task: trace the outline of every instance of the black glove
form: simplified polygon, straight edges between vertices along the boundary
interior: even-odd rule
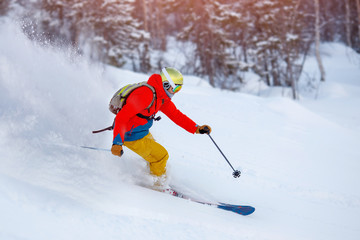
[[[117,145],[113,144],[111,150],[112,154],[120,157],[122,156],[124,152],[123,149],[121,145]]]
[[[196,130],[196,133],[199,134],[210,134],[211,132],[211,127],[207,125],[201,125],[203,126],[198,126]]]

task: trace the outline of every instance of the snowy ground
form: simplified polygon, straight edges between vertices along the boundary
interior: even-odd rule
[[[243,172],[239,179],[232,178],[230,168],[207,136],[188,134],[165,117],[151,129],[154,137],[170,151],[169,169],[172,183],[183,189],[206,199],[238,204],[248,204],[256,207],[255,213],[246,217],[173,197],[136,186],[148,180],[146,163],[126,148],[124,157],[118,158],[105,151],[96,151],[80,148],[81,144],[110,149],[112,138],[111,132],[94,135],[90,131],[111,125],[113,116],[107,109],[109,99],[117,88],[126,83],[146,80],[147,76],[127,71],[90,65],[79,59],[68,60],[71,53],[37,47],[27,40],[13,24],[0,21],[0,239],[10,240],[17,239],[219,239],[360,239],[360,147],[360,70],[358,60],[350,51],[337,44],[323,45],[325,67],[327,71],[327,82],[320,85],[316,100],[311,94],[296,101],[280,96],[262,97],[213,89],[199,78],[186,76],[184,89],[172,99],[179,108],[199,124],[209,124],[213,130],[212,135],[234,166]],[[316,62],[310,58],[305,67],[309,77],[316,74]]]

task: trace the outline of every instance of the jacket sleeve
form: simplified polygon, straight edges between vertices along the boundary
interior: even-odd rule
[[[126,132],[129,121],[137,114],[149,106],[153,98],[153,94],[151,90],[146,87],[141,88],[137,89],[128,96],[126,103],[116,116],[115,121],[113,132],[113,144],[118,145],[123,145],[124,141],[124,137]]]
[[[167,103],[163,104],[160,110],[176,124],[189,132],[194,134],[195,133],[197,128],[197,124],[192,120],[184,114],[179,110],[177,109],[175,105],[172,101],[168,101]]]

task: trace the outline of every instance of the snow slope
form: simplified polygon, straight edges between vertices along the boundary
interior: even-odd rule
[[[328,81],[320,86],[317,100],[307,97],[298,102],[282,97],[261,98],[256,96],[212,89],[204,80],[186,75],[184,89],[172,99],[179,108],[199,124],[208,124],[213,128],[212,136],[235,167],[243,171],[239,179],[232,178],[230,168],[207,136],[188,134],[165,117],[151,128],[154,137],[168,149],[170,156],[168,165],[172,183],[182,189],[204,199],[239,204],[248,204],[256,207],[255,214],[246,217],[149,190],[137,185],[149,181],[146,163],[126,148],[124,157],[118,158],[105,151],[97,151],[79,148],[83,145],[109,149],[112,141],[111,132],[94,135],[90,131],[111,125],[113,116],[106,110],[109,99],[118,87],[126,83],[146,80],[148,76],[127,71],[91,65],[67,52],[33,45],[10,21],[0,20],[0,115],[0,239],[227,239],[360,239],[360,190],[358,186],[360,166],[360,112],[359,65],[349,58],[349,51],[337,44],[322,46],[329,55],[324,55]],[[309,72],[315,71],[316,63],[311,58],[304,67]]]

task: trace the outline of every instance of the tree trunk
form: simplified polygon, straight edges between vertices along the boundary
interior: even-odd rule
[[[143,0],[143,8],[144,24],[144,30],[147,32],[149,32],[148,19],[148,10],[147,1],[149,0]]]
[[[359,42],[360,40],[360,0],[356,0],[357,11],[358,19],[358,28]]]
[[[297,99],[297,85],[296,83],[297,79],[295,79],[292,69],[292,65],[290,61],[290,57],[288,57],[287,64],[287,74],[286,72],[287,77],[287,81],[291,82],[292,96],[294,101],[295,100]]]
[[[155,7],[156,5],[155,12],[156,10],[155,17],[155,24],[156,32],[155,30],[156,36],[157,40],[158,38],[158,43],[156,44],[156,48],[158,48],[165,52],[166,48],[166,40],[164,32],[166,21],[163,20],[166,18],[164,18],[162,6],[159,0],[159,3],[158,0],[155,0],[154,3]]]
[[[345,18],[345,22],[346,38],[347,46],[352,47],[351,40],[351,30],[350,13],[350,5],[349,0],[345,0],[345,11],[346,9]]]
[[[325,73],[324,66],[323,66],[320,54],[320,15],[320,11],[319,0],[314,0],[316,16],[315,23],[315,47],[316,57],[318,64],[320,72],[320,79],[321,81],[325,81]]]

